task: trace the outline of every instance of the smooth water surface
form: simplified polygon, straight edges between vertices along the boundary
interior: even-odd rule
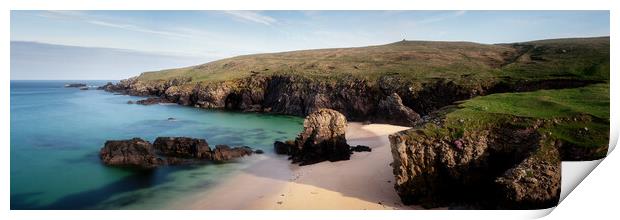
[[[244,145],[265,151],[267,156],[273,156],[272,144],[276,140],[292,139],[302,128],[302,118],[262,114],[213,111],[175,105],[156,105],[146,106],[126,103],[130,100],[135,101],[142,98],[109,93],[93,88],[85,91],[74,88],[63,88],[64,83],[80,81],[11,81],[10,96],[11,131],[10,160],[11,209],[156,209],[165,208],[184,196],[204,190],[238,170],[251,165],[256,156],[242,159],[232,163],[214,165],[172,166],[149,171],[137,171],[103,166],[98,157],[98,152],[106,140],[139,137],[152,142],[157,136],[186,136],[206,139],[211,147],[217,144]],[[81,81],[92,86],[104,85],[105,81]]]

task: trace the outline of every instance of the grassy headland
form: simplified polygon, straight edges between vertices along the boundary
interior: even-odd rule
[[[313,78],[337,80],[344,77],[352,77],[365,79],[371,82],[386,74],[396,74],[403,78],[418,81],[431,81],[435,79],[444,79],[462,84],[479,83],[490,81],[518,79],[534,80],[551,79],[609,80],[609,37],[599,37],[597,38],[583,38],[559,39],[495,45],[464,42],[402,41],[384,45],[353,48],[323,49],[261,54],[238,56],[189,67],[142,73],[138,79],[143,81],[166,80],[182,77],[190,77],[192,82],[214,82],[245,78],[252,75],[283,75],[290,74]]]

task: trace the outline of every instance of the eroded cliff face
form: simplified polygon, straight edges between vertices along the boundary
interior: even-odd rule
[[[430,114],[434,111],[457,101],[464,100],[477,96],[500,92],[579,87],[596,82],[592,81],[557,80],[500,82],[492,81],[460,84],[441,79],[419,82],[405,79],[396,74],[388,74],[373,82],[353,77],[346,77],[340,80],[324,80],[312,79],[297,75],[265,75],[255,74],[250,77],[220,82],[193,82],[188,78],[154,81],[145,81],[134,78],[127,79],[115,84],[108,84],[100,88],[107,91],[139,96],[154,96],[162,98],[168,102],[208,109],[221,109],[251,112],[265,112],[300,116],[304,117],[321,108],[333,109],[345,115],[349,121],[367,121],[408,126],[420,125],[422,116]]]
[[[405,131],[390,135],[390,139],[394,161],[392,165],[396,180],[395,187],[404,204],[418,204],[428,208],[447,206],[471,208],[510,209],[537,209],[548,208],[558,204],[560,188],[560,156],[555,142],[549,140],[538,129],[539,124],[535,123],[528,127],[519,127],[508,123],[470,132],[465,131],[460,138],[452,134],[442,135],[430,133],[426,130],[416,129]]]
[[[179,104],[209,109],[223,109],[240,111],[263,112],[301,116],[305,116],[321,108],[327,108],[336,110],[342,113],[350,120],[363,120],[378,121],[402,125],[411,125],[420,121],[420,117],[415,111],[404,105],[397,92],[392,90],[384,90],[361,79],[351,79],[335,82],[329,81],[313,80],[297,76],[277,76],[256,76],[242,79],[217,83],[189,83],[183,80],[159,81],[139,81],[135,79],[124,80],[117,84],[109,84],[103,87],[106,91],[124,93],[139,96],[157,96]],[[387,112],[399,114],[393,116]]]

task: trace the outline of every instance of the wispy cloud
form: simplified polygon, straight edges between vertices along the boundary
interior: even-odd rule
[[[161,35],[175,37],[187,38],[191,38],[193,36],[189,35],[185,35],[185,34],[166,31],[156,30],[143,27],[130,24],[118,23],[113,23],[104,21],[96,20],[86,20],[86,22],[92,24],[101,26],[121,29],[130,31]]]
[[[265,15],[255,11],[225,11],[223,12],[234,17],[241,20],[246,21],[257,23],[265,25],[272,25],[276,23],[277,21],[275,18]]]
[[[116,22],[108,21],[99,17],[96,18],[85,13],[80,11],[47,11],[39,15],[47,18],[66,19],[70,19],[79,21],[87,23],[94,25],[112,28],[122,29],[123,30],[137,32],[160,35],[169,37],[184,38],[194,38],[197,31],[191,31],[188,29],[183,29],[187,32],[181,31],[159,30],[133,24],[120,22]],[[202,35],[206,33],[205,31],[201,31]]]

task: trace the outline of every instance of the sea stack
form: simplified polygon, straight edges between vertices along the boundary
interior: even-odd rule
[[[347,122],[346,117],[337,111],[323,108],[313,112],[306,117],[304,121],[304,130],[298,136],[294,142],[285,142],[287,143],[278,142],[273,146],[277,148],[277,152],[280,152],[289,154],[294,163],[300,163],[300,165],[305,165],[312,164],[328,160],[329,161],[349,160],[351,152],[350,147],[346,142],[345,133]]]

